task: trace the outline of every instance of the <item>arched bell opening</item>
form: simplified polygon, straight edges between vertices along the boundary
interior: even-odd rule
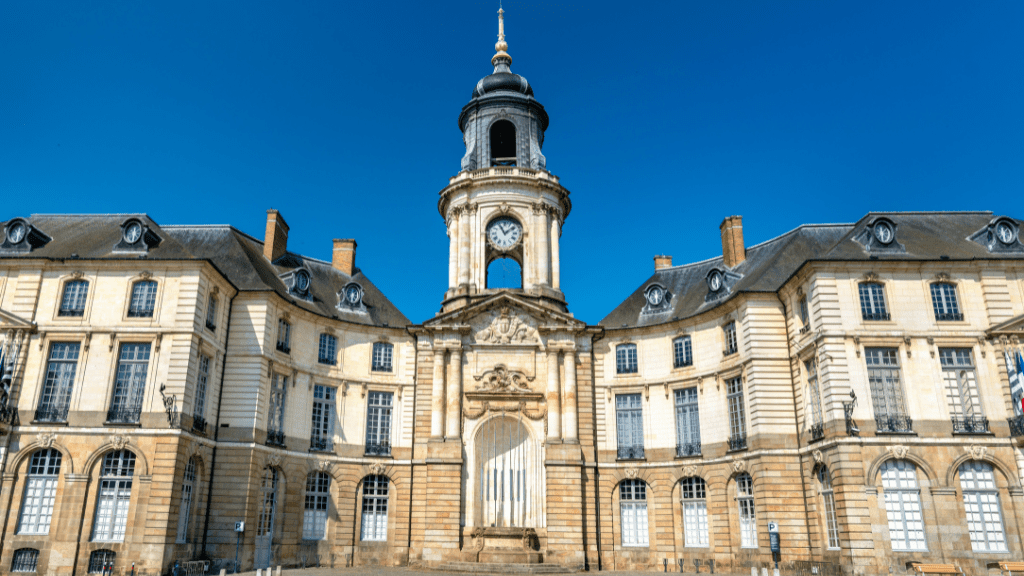
[[[514,124],[507,120],[501,120],[494,123],[490,129],[490,138],[491,166],[516,166],[517,162],[516,129]]]
[[[530,429],[530,422],[520,417],[504,415],[494,417],[480,424],[474,437],[473,446],[474,455],[470,479],[474,501],[469,508],[473,510],[473,525],[480,527],[540,527],[540,506],[543,499],[541,449]]]
[[[523,286],[523,280],[522,267],[518,260],[510,256],[495,257],[488,265],[486,273],[485,284],[486,288],[491,289],[521,289]]]

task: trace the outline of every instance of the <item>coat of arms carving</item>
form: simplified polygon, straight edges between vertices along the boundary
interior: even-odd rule
[[[530,326],[509,306],[503,306],[488,326],[477,332],[475,337],[477,342],[496,344],[514,344],[531,343],[537,341]]]
[[[503,364],[498,364],[491,370],[485,371],[482,375],[473,377],[480,382],[476,391],[483,392],[510,393],[528,393],[533,391],[526,384],[527,381],[532,380],[519,371],[510,370]]]

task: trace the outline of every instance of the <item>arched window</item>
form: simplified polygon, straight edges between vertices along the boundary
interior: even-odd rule
[[[505,120],[500,120],[492,125],[490,129],[491,166],[516,166],[516,158],[517,154],[516,145],[516,130],[515,126],[512,122]]]
[[[621,344],[616,346],[616,374],[636,374],[638,370],[637,348],[636,344],[629,343],[627,344]]]
[[[743,548],[758,548],[756,521],[752,479],[749,474],[744,473],[736,476],[737,498],[740,524],[741,544]]]
[[[684,538],[686,547],[709,547],[709,539],[706,494],[706,484],[703,479],[695,477],[682,479],[681,486],[681,501],[683,509]]]
[[[393,366],[393,344],[386,342],[374,342],[372,349],[372,360],[371,371],[376,372],[392,372]]]
[[[985,462],[971,461],[963,464],[959,467],[959,472],[967,523],[973,550],[977,552],[1003,552],[1007,550],[999,496],[992,467]]]
[[[186,466],[183,479],[182,490],[179,513],[179,520],[177,532],[177,543],[185,543],[189,542],[190,534],[190,528],[194,497],[196,490],[196,479],[197,479],[195,458],[190,458]]]
[[[151,318],[154,314],[157,289],[157,282],[148,280],[135,282],[132,288],[132,293],[128,313],[128,317],[142,318]]]
[[[84,280],[72,280],[65,283],[58,316],[80,317],[84,315],[84,311],[87,298],[89,283]]]
[[[106,549],[94,550],[90,555],[87,573],[92,574],[102,574],[105,570],[112,574],[116,554],[114,551]]]
[[[881,469],[885,506],[893,550],[927,550],[920,499],[920,491],[916,476],[915,465],[903,460],[891,460],[884,463]]]
[[[60,471],[62,456],[60,452],[54,449],[37,450],[31,457],[26,478],[24,496],[17,534],[48,534],[54,506],[56,488]]]
[[[691,337],[687,335],[673,339],[673,364],[674,368],[689,366],[693,365],[692,354],[692,348]]]
[[[835,500],[831,476],[827,468],[823,466],[818,468],[817,477],[819,485],[819,491],[822,497],[827,541],[827,547],[830,549],[839,549],[838,526],[837,522]]]
[[[381,475],[372,475],[366,477],[363,481],[362,515],[361,536],[362,541],[387,541],[388,477]]]
[[[14,551],[11,567],[11,572],[37,572],[38,558],[39,553],[38,549],[28,548],[24,548]]]
[[[134,453],[128,450],[117,450],[109,453],[103,458],[93,532],[93,541],[123,541],[126,529],[136,457]]]
[[[632,547],[649,547],[648,520],[648,515],[646,493],[646,483],[639,479],[628,479],[621,482],[620,487],[620,505],[621,535],[622,545]]]
[[[265,467],[261,479],[259,512],[257,518],[254,561],[255,566],[259,568],[269,567],[273,558],[273,552],[272,543],[275,529],[277,497],[278,493],[279,474],[277,469],[272,467]]]
[[[326,523],[329,499],[330,477],[326,472],[312,472],[307,477],[305,499],[305,507],[303,521],[303,540],[323,540],[326,535]]]
[[[932,283],[930,289],[936,321],[959,321],[963,320],[963,315],[959,309],[955,284],[950,283],[940,282]]]
[[[890,320],[890,316],[887,310],[884,293],[884,288],[881,283],[873,282],[864,282],[859,285],[859,290],[860,302],[863,320],[868,321],[886,321]]]
[[[518,261],[513,258],[496,258],[487,266],[486,287],[492,289],[498,289],[502,288],[511,289],[518,289],[522,288],[522,269]]]

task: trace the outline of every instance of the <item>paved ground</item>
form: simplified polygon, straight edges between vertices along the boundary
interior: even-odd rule
[[[446,575],[453,576],[487,576],[480,573],[447,572],[408,568],[362,566],[351,568],[318,568],[296,569],[282,569],[282,576],[442,576]],[[626,576],[642,574],[649,575],[662,572],[658,569],[657,573],[653,571],[643,572],[619,571],[600,571],[601,576]],[[243,572],[238,576],[257,576],[254,571]],[[707,567],[702,567],[701,574],[707,574]],[[731,576],[728,574],[715,572],[717,576]],[[691,570],[688,575],[695,576]],[[750,576],[749,572],[742,576]]]

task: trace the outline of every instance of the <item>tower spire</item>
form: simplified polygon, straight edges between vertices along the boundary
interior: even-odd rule
[[[495,45],[496,54],[492,58],[491,62],[495,67],[494,73],[505,72],[509,72],[509,66],[511,63],[511,57],[507,52],[508,46],[505,40],[504,29],[503,10],[499,5],[498,17],[499,15],[498,32],[498,41]]]

